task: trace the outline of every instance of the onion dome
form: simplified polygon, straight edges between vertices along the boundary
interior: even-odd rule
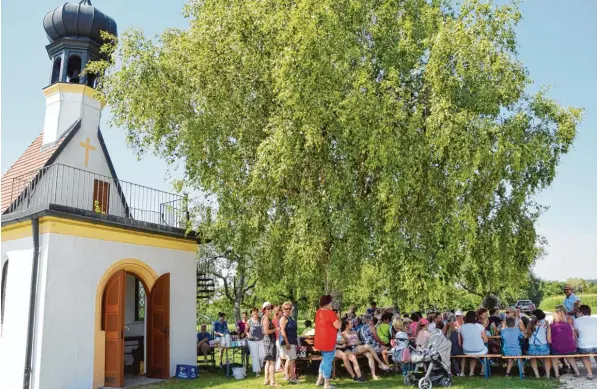
[[[90,0],[81,0],[78,4],[70,3],[65,3],[47,14],[44,18],[43,25],[48,37],[49,41],[53,42],[66,37],[86,37],[101,45],[102,41],[101,36],[101,31],[109,32],[110,34],[117,35],[117,26],[114,20],[93,6]]]

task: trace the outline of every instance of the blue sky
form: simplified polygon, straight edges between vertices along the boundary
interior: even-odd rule
[[[564,280],[569,277],[597,278],[597,93],[597,47],[594,43],[597,32],[597,0],[528,0],[522,4],[523,19],[518,28],[519,52],[535,83],[530,90],[535,90],[543,85],[552,85],[549,95],[561,104],[585,108],[585,116],[574,145],[569,154],[563,157],[554,184],[538,196],[537,200],[550,208],[540,219],[539,232],[549,240],[548,257],[538,263],[535,270],[543,278]],[[42,25],[43,16],[62,2],[58,0],[3,0],[2,6],[1,30],[2,34],[1,47],[2,104],[1,169],[3,174],[43,129],[45,105],[42,89],[48,84],[51,67],[45,48],[47,41]],[[168,27],[186,27],[186,21],[180,16],[184,0],[92,0],[93,4],[116,20],[120,32],[132,26],[140,27],[149,35],[156,35]],[[164,190],[171,190],[165,164],[155,157],[147,156],[140,161],[127,149],[124,140],[124,130],[108,128],[109,108],[103,112],[102,129],[114,164],[121,179]]]

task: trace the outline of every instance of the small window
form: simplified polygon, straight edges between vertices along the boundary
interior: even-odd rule
[[[52,71],[51,84],[53,84],[59,81],[61,65],[61,57],[57,57],[54,61],[53,67]]]
[[[100,213],[105,214],[109,214],[109,204],[110,184],[107,182],[95,179],[94,179],[93,202],[92,206],[94,211]]]
[[[7,280],[8,268],[9,261],[7,259],[2,268],[2,274],[0,290],[0,330],[3,328],[5,307],[6,295]]]
[[[82,66],[82,62],[81,58],[77,55],[71,55],[68,60],[67,67],[67,82],[74,83],[80,83],[80,75]]]
[[[145,305],[146,297],[144,288],[142,283],[137,277],[135,280],[135,321],[143,321],[145,318]]]

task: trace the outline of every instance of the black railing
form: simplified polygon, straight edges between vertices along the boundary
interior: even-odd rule
[[[186,197],[154,189],[68,166],[60,164],[54,164],[36,171],[28,173],[13,179],[11,187],[1,189],[11,191],[10,204],[3,214],[8,214],[50,204],[54,204],[81,210],[90,211],[99,214],[119,216],[145,222],[180,228],[186,228],[189,216]]]

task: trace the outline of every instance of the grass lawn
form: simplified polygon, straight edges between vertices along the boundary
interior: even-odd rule
[[[252,377],[238,381],[233,378],[226,378],[223,373],[200,372],[200,377],[195,380],[171,380],[158,384],[135,387],[141,389],[197,389],[201,388],[236,389],[263,389],[268,388],[263,385],[263,378],[256,378]],[[487,381],[481,377],[455,377],[452,389],[480,389],[484,388],[491,389],[555,389],[558,385],[558,381],[545,379],[537,380],[529,378],[522,381],[513,377],[493,376]],[[402,376],[398,374],[393,376],[387,376],[378,381],[369,381],[363,384],[358,384],[349,379],[342,377],[332,381],[338,389],[349,388],[405,388]],[[291,385],[283,381],[282,374],[277,374],[278,382],[284,387],[305,388],[322,388],[315,386],[315,375],[304,376],[299,385]]]

